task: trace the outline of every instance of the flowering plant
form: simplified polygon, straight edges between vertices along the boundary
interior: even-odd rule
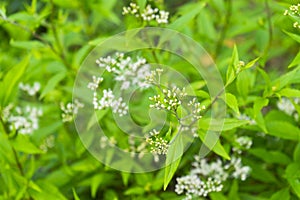
[[[65,1],[50,0],[21,2],[5,0],[0,3],[0,35],[1,39],[0,70],[0,199],[105,199],[208,199],[213,200],[228,199],[259,199],[284,200],[300,199],[300,128],[299,124],[300,102],[299,3],[295,1],[240,1],[226,0],[188,1],[139,0],[129,1],[83,1],[79,0]]]

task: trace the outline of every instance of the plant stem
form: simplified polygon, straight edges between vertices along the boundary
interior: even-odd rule
[[[72,69],[72,67],[67,61],[65,56],[60,48],[62,48],[63,47],[59,47],[59,50],[61,51],[57,51],[51,43],[46,40],[40,35],[33,31],[32,31],[28,28],[27,27],[20,24],[14,21],[7,19],[9,18],[3,18],[1,15],[0,17],[4,22],[5,22],[20,28],[27,32],[31,34],[32,36],[33,37],[41,42],[50,48],[53,53],[60,58],[60,59],[64,64],[67,67],[71,69]],[[57,44],[58,42],[57,32],[52,30]],[[52,21],[51,24],[52,29],[53,29],[52,25]],[[55,32],[57,33],[54,33]]]
[[[213,57],[216,59],[218,56],[221,50],[221,48],[225,39],[230,22],[231,17],[232,13],[232,0],[228,0],[227,3],[227,11],[225,17],[225,22],[222,28],[220,37],[218,41],[217,42],[217,43],[214,55]]]
[[[15,161],[19,170],[21,175],[23,176],[25,175],[23,169],[23,168],[20,162],[16,151],[14,147],[12,146],[11,146],[14,156]],[[0,121],[2,129],[1,130],[6,134],[4,135],[8,135],[8,132],[5,127],[6,127],[4,122],[1,116],[0,117]]]
[[[265,0],[265,9],[267,17],[268,33],[269,34],[268,43],[264,50],[262,57],[262,62],[263,60],[262,68],[265,65],[267,58],[270,47],[271,48],[273,36],[273,30],[271,16],[272,18],[272,14],[270,9],[268,0]]]
[[[12,147],[12,149],[16,163],[21,175],[24,177],[25,177],[25,175],[23,169],[23,168],[19,159],[16,151],[14,147]]]
[[[212,101],[205,110],[203,114],[206,114],[207,112],[213,105],[223,93],[225,90],[227,86],[226,84],[218,93],[213,99]]]

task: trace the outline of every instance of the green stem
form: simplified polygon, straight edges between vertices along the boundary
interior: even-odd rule
[[[11,147],[13,154],[14,159],[18,169],[21,175],[22,176],[26,178],[25,175],[24,170],[17,153],[16,149],[12,146]],[[8,131],[9,132],[6,128],[5,123],[1,115],[0,117],[0,122],[1,132],[2,130],[5,135],[8,135]],[[33,199],[29,193],[28,192],[29,198],[30,200],[34,200]],[[26,188],[27,186],[28,188],[29,181],[31,180],[27,180]]]
[[[16,151],[14,147],[12,145],[11,147],[14,155],[15,161],[16,163],[21,175],[23,176],[25,175],[23,169],[23,168],[20,162]],[[1,130],[6,135],[8,135],[8,130],[6,130],[4,121],[0,115]]]
[[[51,12],[52,10],[51,16],[51,20],[50,25],[53,33],[54,39],[55,37],[55,42],[56,42],[59,54],[58,54],[65,66],[69,68],[70,69],[72,69],[72,67],[66,59],[66,55],[62,44],[59,38],[56,26],[54,22],[55,20],[55,5],[53,1],[54,0],[50,0],[51,6]]]
[[[32,31],[28,28],[27,27],[20,24],[7,18],[2,18],[4,17],[0,16],[1,19],[5,22],[20,28],[27,32],[28,34],[29,32],[32,36],[33,37],[41,42],[50,48],[50,49],[54,54],[60,58],[60,59],[65,65],[66,66],[71,69],[71,65],[69,64],[65,58],[65,55],[55,49],[53,45],[42,37],[42,36],[33,31]],[[54,33],[54,35],[56,42],[58,38]]]
[[[265,9],[267,17],[268,33],[269,34],[268,43],[264,50],[262,58],[263,63],[262,64],[262,68],[265,65],[267,58],[270,47],[271,48],[273,36],[273,30],[271,16],[272,18],[272,14],[270,9],[268,0],[265,0]]]
[[[218,41],[217,42],[217,43],[214,55],[213,57],[216,59],[218,56],[221,50],[221,48],[224,42],[227,32],[229,26],[232,13],[232,0],[228,0],[227,5],[227,11],[225,17],[225,22],[222,28],[220,37]]]
[[[24,178],[25,176],[23,169],[23,168],[20,161],[16,151],[14,147],[12,147],[12,149],[16,163],[20,173]]]

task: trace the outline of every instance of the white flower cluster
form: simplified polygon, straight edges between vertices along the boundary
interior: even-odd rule
[[[238,146],[232,148],[233,151],[238,153],[239,154],[243,153],[242,152],[242,150],[250,149],[253,143],[252,140],[253,139],[247,136],[240,136],[242,137],[237,137],[236,140],[235,140]]]
[[[298,5],[294,4],[296,5],[291,5],[288,10],[285,10],[284,15],[289,15],[290,14],[300,16],[300,3],[296,4]]]
[[[243,113],[243,114],[238,115],[237,118],[240,120],[245,120],[249,121],[249,124],[252,125],[256,125],[256,121],[250,118],[250,117]]]
[[[242,68],[245,66],[245,62],[240,60],[237,65],[236,68],[236,72],[237,74],[241,72]]]
[[[74,101],[74,103],[70,102],[65,105],[65,104],[61,102],[60,107],[62,111],[61,117],[63,122],[71,122],[74,118],[74,116],[78,114],[78,111],[79,109],[84,107],[84,104],[80,103],[76,98]]]
[[[160,79],[163,72],[163,69],[159,68],[158,68],[156,69],[154,70],[156,71],[152,70],[151,73],[147,76],[145,77],[146,81],[150,84],[155,84],[153,85],[160,84]]]
[[[146,63],[146,59],[137,57],[137,60],[134,60],[130,57],[125,57],[123,53],[121,53],[117,52],[114,57],[108,56],[103,58],[99,58],[96,62],[100,68],[104,68],[107,72],[111,73],[115,76],[114,80],[121,83],[121,90],[126,90],[133,86],[143,89],[147,88],[150,86],[146,81],[146,77],[150,75],[150,65]]]
[[[150,146],[150,152],[154,154],[155,155],[166,155],[168,151],[169,145],[167,140],[163,139],[163,138],[158,136],[159,134],[159,132],[154,129],[150,133],[150,137],[148,137],[147,136],[146,141]]]
[[[158,8],[152,8],[151,5],[147,5],[145,9],[141,12],[140,11],[140,7],[134,3],[129,3],[131,4],[127,7],[123,7],[123,11],[122,14],[125,15],[129,14],[135,16],[136,18],[140,18],[144,21],[155,21],[159,24],[167,24],[168,22],[169,14],[170,13],[163,10],[159,10]]]
[[[207,108],[203,105],[202,107],[199,101],[198,103],[196,98],[193,98],[188,104],[188,106],[191,106],[192,114],[191,112],[193,120],[196,120],[202,118],[201,111],[205,110]]]
[[[120,90],[123,91],[136,87],[143,90],[151,86],[146,80],[146,76],[147,78],[150,74],[150,65],[146,63],[146,59],[138,57],[135,61],[130,57],[125,57],[123,53],[116,52],[114,56],[102,57],[96,60],[96,64],[101,68],[105,69],[109,73],[113,75],[115,81],[121,83]],[[89,83],[87,87],[93,91],[93,101],[94,109],[101,110],[111,108],[113,112],[119,114],[119,116],[125,116],[128,112],[128,106],[123,100],[123,98],[116,95],[113,92],[110,88],[103,90],[101,95],[98,94],[97,90],[100,84],[104,79],[100,77],[93,76],[93,81]]]
[[[117,143],[116,139],[113,137],[102,136],[100,139],[100,148],[103,149],[107,147],[108,146],[112,147],[116,145]]]
[[[239,180],[245,181],[251,170],[252,169],[248,166],[243,166],[242,162],[240,157],[238,157],[232,156],[230,161],[231,162],[226,165],[223,167],[227,170],[232,170],[232,172],[231,176],[236,179],[241,179]]]
[[[300,29],[300,25],[299,22],[294,22],[293,25],[294,28],[296,28]]]
[[[15,107],[14,110],[12,105],[9,105],[4,109],[3,114],[3,119],[8,122],[10,131],[16,130],[18,133],[23,134],[31,134],[36,130],[38,129],[39,125],[38,120],[39,122],[39,118],[43,113],[41,109],[35,107],[27,106],[24,108],[19,107]]]
[[[93,91],[95,91],[99,86],[99,84],[104,80],[102,79],[104,78],[100,77],[93,76],[92,79],[93,77],[93,82],[89,82],[87,87]]]
[[[206,197],[209,193],[214,192],[220,192],[223,188],[223,182],[230,178],[240,179],[240,180],[244,181],[247,177],[251,169],[247,166],[243,166],[241,162],[241,158],[234,157],[233,155],[229,163],[222,162],[219,158],[214,162],[208,163],[207,159],[201,158],[199,156],[195,156],[195,162],[192,163],[193,168],[188,175],[181,177],[177,178],[177,183],[175,187],[175,191],[177,194],[181,194],[185,193],[186,197],[183,199],[191,199],[194,197],[202,197],[200,196]]]
[[[103,95],[101,99],[98,99],[97,92],[94,92],[94,93],[93,101],[94,109],[98,110],[102,110],[107,108],[111,108],[113,112],[114,113],[118,113],[120,117],[126,115],[128,111],[128,105],[124,102],[122,97],[117,98],[110,89],[106,90],[105,88],[103,91]]]
[[[144,141],[143,141],[139,143],[137,143],[134,136],[130,135],[128,138],[129,149],[126,149],[126,151],[130,152],[132,158],[133,158],[137,155],[140,160],[145,154],[146,153],[148,152],[147,147],[147,143]]]
[[[214,180],[212,178],[208,178],[208,180],[207,181],[203,181],[195,174],[192,174],[178,178],[177,179],[177,184],[175,190],[176,194],[181,194],[185,192],[186,196],[183,200],[189,200],[193,199],[193,196],[201,197],[202,196],[206,197],[210,192],[219,192],[222,190],[223,186],[220,181]]]
[[[46,152],[50,149],[54,147],[55,143],[55,137],[53,135],[49,135],[51,136],[46,137],[42,144],[40,145],[40,149],[45,152]]]
[[[296,17],[300,17],[300,3],[296,4],[298,5],[294,4],[296,5],[292,5],[288,8],[290,9],[285,10],[284,15],[288,15]],[[299,29],[300,29],[300,26],[299,21],[297,21],[293,23],[293,27]]]
[[[182,99],[187,96],[187,94],[184,87],[182,90],[177,87],[178,86],[173,86],[173,88],[171,89],[162,89],[162,91],[163,95],[156,95],[152,97],[149,97],[149,100],[153,101],[155,103],[150,105],[150,108],[155,108],[159,110],[169,110],[176,111],[178,107],[182,104]]]
[[[278,109],[282,111],[291,116],[294,116],[295,120],[298,120],[299,118],[299,116],[293,103],[287,98],[281,98],[281,100],[277,102],[277,105]],[[300,102],[300,98],[294,98],[293,100],[295,104],[299,104]]]
[[[34,82],[32,86],[29,84],[25,84],[21,82],[19,85],[19,89],[20,89],[26,92],[29,96],[33,96],[40,90],[41,86],[39,82]]]
[[[111,89],[106,90],[105,88],[102,93],[102,97],[99,99],[97,91],[96,91],[99,86],[99,84],[104,80],[102,79],[104,78],[100,77],[93,76],[93,82],[88,83],[88,85],[87,87],[93,91],[93,105],[95,110],[102,110],[107,108],[111,108],[112,109],[114,113],[118,113],[120,115],[118,116],[123,116],[127,114],[128,110],[128,107],[126,103],[124,102],[123,101],[122,97],[116,98]]]
[[[180,89],[179,87],[173,85],[171,89],[162,86],[161,82],[161,78],[164,70],[158,67],[155,71],[151,71],[150,75],[146,77],[147,81],[152,85],[157,87],[161,93],[148,98],[153,103],[148,107],[153,108],[159,110],[163,110],[167,111],[176,116],[177,119],[180,125],[180,131],[187,131],[191,133],[194,137],[198,137],[197,132],[198,128],[195,123],[202,118],[202,111],[206,109],[206,107],[198,102],[197,98],[194,98],[189,101],[188,95],[185,88]],[[178,115],[177,110],[179,106],[182,106],[186,112],[181,113],[182,117]]]

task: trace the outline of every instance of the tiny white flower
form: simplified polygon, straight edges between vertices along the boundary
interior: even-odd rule
[[[65,104],[61,102],[60,106],[62,113],[61,115],[63,123],[64,122],[71,122],[74,118],[74,116],[78,114],[79,109],[84,107],[84,104],[83,104],[76,99],[75,99],[73,103],[71,102]]]
[[[3,117],[5,121],[9,122],[9,126],[10,130],[16,130],[18,133],[23,134],[31,134],[36,130],[39,128],[39,118],[43,113],[41,109],[35,107],[27,106],[24,108],[19,107],[15,107],[14,110],[12,105],[9,105],[8,107],[4,109]]]
[[[152,8],[151,5],[147,5],[144,10],[140,13],[139,12],[139,6],[138,6],[134,3],[129,3],[131,4],[127,7],[123,7],[123,11],[122,14],[125,15],[131,15],[137,17],[135,18],[140,18],[144,21],[148,21],[148,22],[152,21],[156,21],[156,23],[161,24],[168,24],[169,12],[161,10],[160,10],[157,8]]]
[[[19,89],[25,91],[29,96],[33,96],[38,93],[41,87],[40,83],[38,82],[34,82],[32,86],[29,84],[25,84],[21,82],[19,85]]]

